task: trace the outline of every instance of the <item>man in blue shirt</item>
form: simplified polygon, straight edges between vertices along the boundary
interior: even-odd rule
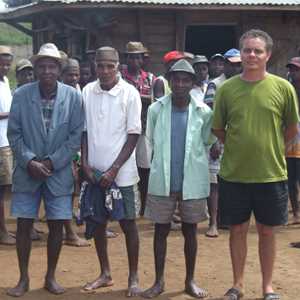
[[[173,214],[178,204],[182,225],[182,231],[185,241],[184,251],[186,264],[185,292],[194,297],[202,298],[207,296],[207,292],[194,283],[194,273],[197,250],[197,223],[207,219],[206,199],[209,194],[209,182],[208,163],[206,149],[210,135],[210,130],[212,111],[207,105],[191,96],[190,92],[195,81],[195,71],[186,60],[182,59],[175,63],[168,73],[168,77],[172,93],[161,98],[149,107],[147,122],[147,137],[153,149],[153,157],[150,171],[148,195],[146,207],[146,213],[155,224],[154,246],[156,278],[153,286],[143,293],[143,297],[148,298],[156,297],[164,291],[164,271],[167,243],[167,237],[169,233]]]

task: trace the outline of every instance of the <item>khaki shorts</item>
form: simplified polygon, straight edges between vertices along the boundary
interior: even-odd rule
[[[3,147],[1,148],[0,149],[0,184],[1,186],[6,185],[11,185],[12,183],[13,162],[13,155],[11,149],[8,147]]]
[[[178,204],[179,215],[180,215],[182,222],[194,224],[207,220],[208,218],[207,202],[206,199],[202,199],[182,200],[181,193],[175,193],[167,197],[162,196],[148,195],[146,203],[146,210],[145,215],[155,223],[164,224],[171,223],[174,214]]]

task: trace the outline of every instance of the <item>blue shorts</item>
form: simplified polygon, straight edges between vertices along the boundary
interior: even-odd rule
[[[72,219],[72,195],[68,195],[56,197],[52,194],[46,185],[41,185],[38,190],[33,193],[19,193],[15,192],[12,194],[11,209],[11,214],[13,217],[20,218],[36,219],[38,216],[40,205],[42,199],[44,200],[44,204],[46,216],[47,220],[67,220]]]

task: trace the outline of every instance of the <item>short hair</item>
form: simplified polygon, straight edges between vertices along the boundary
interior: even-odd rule
[[[270,35],[266,32],[259,29],[251,29],[243,34],[240,39],[239,41],[239,45],[240,49],[242,49],[244,40],[250,38],[259,38],[265,42],[266,46],[266,50],[269,52],[271,52],[273,47],[273,40]]]

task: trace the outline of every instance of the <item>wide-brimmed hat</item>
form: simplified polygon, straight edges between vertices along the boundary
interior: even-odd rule
[[[145,54],[143,53],[147,52],[145,48],[141,42],[131,41],[126,44],[126,49],[125,53],[128,54]]]
[[[33,66],[31,62],[27,59],[22,59],[18,61],[16,65],[16,72],[18,72],[24,69],[28,68],[33,69]]]
[[[167,77],[169,78],[172,73],[179,72],[185,72],[190,74],[194,77],[196,76],[195,73],[195,71],[190,63],[185,59],[180,59],[182,60],[177,61],[170,69],[167,73]]]
[[[194,65],[198,63],[202,63],[209,64],[209,62],[206,56],[202,55],[195,55],[194,60],[193,58],[192,64]]]
[[[229,50],[224,54],[224,58],[231,62],[232,63],[237,63],[241,62],[241,60],[240,51],[237,49],[233,48]]]
[[[44,58],[52,58],[56,60],[57,62],[61,64],[62,60],[61,54],[55,44],[51,43],[46,43],[41,46],[39,51],[38,54],[32,56],[30,60],[34,65],[39,59]]]
[[[4,45],[0,45],[0,55],[9,55],[13,56],[13,55],[12,51],[10,47]]]
[[[300,68],[300,57],[295,57],[291,58],[286,66],[286,67],[295,66],[299,68]]]

